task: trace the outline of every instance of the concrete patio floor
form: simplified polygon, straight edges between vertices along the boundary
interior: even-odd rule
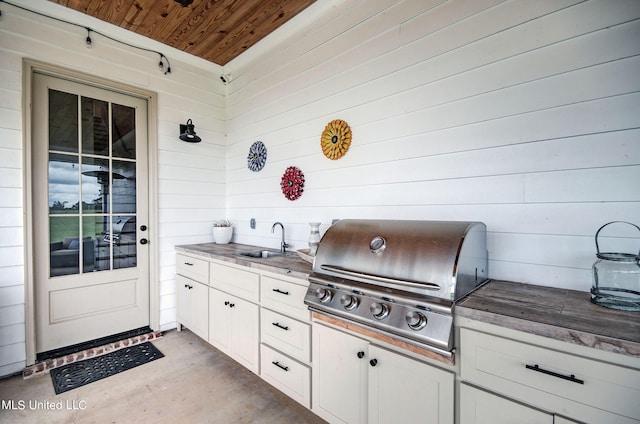
[[[324,423],[324,421],[228,357],[204,342],[188,330],[180,332],[170,331],[153,343],[166,357],[56,396],[49,374],[25,380],[20,375],[0,380],[0,422],[13,423],[200,423]]]

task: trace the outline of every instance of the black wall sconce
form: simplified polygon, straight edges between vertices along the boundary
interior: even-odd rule
[[[196,143],[201,141],[200,137],[196,135],[194,128],[194,124],[193,124],[191,119],[188,119],[187,124],[180,124],[180,139],[184,141],[189,142]]]

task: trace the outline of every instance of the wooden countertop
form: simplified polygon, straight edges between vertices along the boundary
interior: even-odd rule
[[[631,356],[640,357],[640,312],[629,312],[610,309],[590,303],[590,293],[571,290],[498,280],[492,280],[461,301],[454,307],[456,315],[558,340],[602,350]],[[245,252],[264,249],[263,247],[233,243],[227,244],[204,243],[198,244],[175,246],[178,252],[194,254],[256,269],[307,280],[313,265],[304,261],[293,251],[284,256],[266,259],[245,257],[238,254]]]
[[[240,255],[241,253],[259,250],[273,250],[262,247],[235,243],[224,244],[206,243],[201,244],[181,245],[175,247],[178,252],[189,253],[261,270],[302,279],[306,280],[311,271],[312,265],[306,261],[302,260],[296,252],[289,252],[284,256],[274,257],[267,259],[246,257]]]
[[[590,303],[590,293],[571,290],[539,286],[528,284],[496,280],[492,280],[456,305],[455,311],[456,315],[505,327],[597,349],[631,356],[640,357],[640,312],[619,311]]]

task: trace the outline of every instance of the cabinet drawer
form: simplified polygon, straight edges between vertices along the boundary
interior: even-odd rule
[[[216,263],[210,263],[210,273],[209,284],[214,287],[226,292],[255,303],[259,303],[259,293],[260,279],[259,274],[233,267]]]
[[[290,358],[262,344],[261,349],[261,377],[284,393],[304,406],[310,409],[310,395],[311,387],[309,367],[305,366]]]
[[[510,424],[514,423],[523,424],[554,424],[554,418],[551,414],[534,409],[527,406],[490,393],[462,383],[460,386],[460,424],[482,424],[486,423],[497,424]]]
[[[294,319],[277,313],[264,308],[262,308],[261,329],[261,341],[303,362],[310,362],[310,325],[301,322]]]
[[[462,379],[507,396],[511,398],[588,422],[605,422],[609,420],[597,415],[606,411],[636,420],[640,420],[640,370],[627,368],[567,353],[536,346],[480,332],[461,328],[461,375]]]
[[[308,289],[308,284],[301,285],[285,281],[267,276],[263,276],[261,281],[262,287],[262,305],[278,311],[301,320],[309,322],[310,318],[310,312],[304,303],[304,299]]]
[[[182,275],[203,283],[208,285],[209,273],[209,262],[205,260],[195,258],[177,253],[176,258],[176,273]]]

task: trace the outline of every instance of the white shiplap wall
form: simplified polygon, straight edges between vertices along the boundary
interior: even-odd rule
[[[154,91],[158,97],[157,123],[158,143],[157,168],[159,239],[150,241],[159,245],[160,329],[175,327],[175,244],[212,242],[210,226],[212,220],[225,213],[225,88],[216,77],[222,72],[219,66],[190,58],[186,55],[44,0],[19,1],[23,6],[87,25],[127,42],[163,52],[171,60],[172,74],[164,76],[157,68],[158,56],[117,44],[93,33],[94,48],[84,48],[85,30],[61,23],[0,3],[2,18],[0,22],[0,376],[20,371],[25,365],[24,249],[23,188],[22,60],[27,57]],[[192,119],[204,141],[198,145],[178,141],[179,125],[188,119]]]
[[[227,66],[234,77],[228,92],[227,208],[229,218],[236,223],[235,241],[278,248],[280,233],[270,234],[273,221],[284,222],[288,241],[297,249],[306,246],[310,221],[322,221],[324,231],[334,218],[361,218],[479,220],[487,223],[491,277],[588,291],[591,284],[590,268],[595,256],[594,235],[599,226],[614,219],[640,223],[640,4],[637,0],[580,1],[576,0],[515,1],[481,0],[432,1],[348,0],[313,6],[299,17],[304,23],[297,32],[266,40],[261,49],[248,52]],[[326,123],[336,118],[347,120],[353,131],[353,142],[346,156],[335,162],[324,157],[318,141]],[[289,165],[299,166],[306,176],[305,193],[293,203],[282,196],[278,182]],[[613,251],[638,252],[640,241],[635,232],[623,227],[603,239]],[[268,148],[268,161],[261,173],[250,172],[245,164],[249,146],[260,139]],[[249,219],[257,219],[257,229],[250,229]]]

